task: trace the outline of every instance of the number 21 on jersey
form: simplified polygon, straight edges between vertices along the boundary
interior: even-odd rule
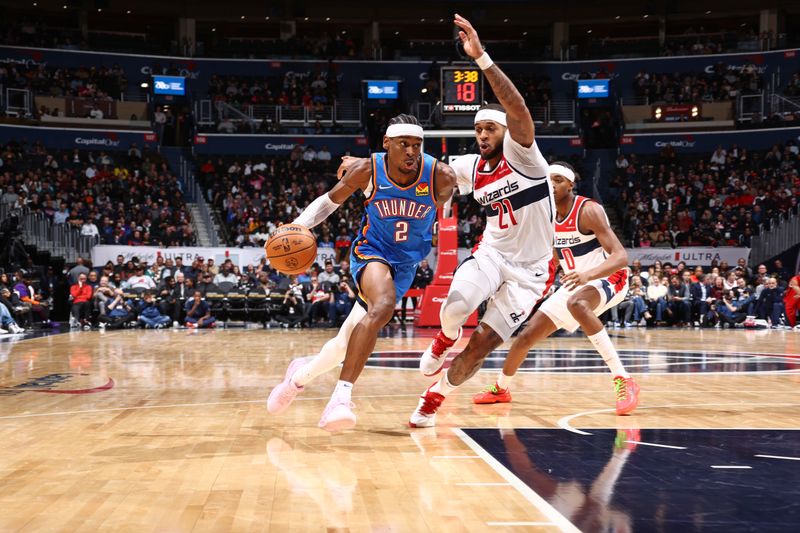
[[[498,224],[500,229],[506,229],[510,226],[504,222],[504,212],[508,215],[511,225],[514,226],[518,224],[514,216],[512,206],[510,201],[507,197],[500,201],[491,203],[492,209],[498,210],[499,217]]]

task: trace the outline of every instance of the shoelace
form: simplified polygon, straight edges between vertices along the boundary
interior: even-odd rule
[[[498,388],[496,384],[494,384],[485,388],[484,388],[482,392],[491,392],[491,393],[496,395],[501,393],[501,389]]]
[[[617,401],[622,401],[626,399],[627,395],[627,389],[625,379],[620,377],[614,379],[614,383],[615,393],[617,397]]]
[[[420,412],[426,415],[430,415],[435,414],[442,402],[443,398],[441,395],[432,396],[437,393],[429,393],[424,396],[423,405],[419,408]]]

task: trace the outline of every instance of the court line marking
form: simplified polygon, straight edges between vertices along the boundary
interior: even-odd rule
[[[790,407],[800,405],[795,403],[768,403],[738,402],[736,403],[720,403],[698,404],[669,404],[653,406],[639,406],[637,410],[684,407],[700,407],[743,406],[777,406]],[[614,412],[616,408],[605,408],[577,413],[560,418],[557,423],[560,428],[581,435],[591,435],[593,434],[576,428],[570,424],[573,419],[588,415],[610,412]],[[761,428],[751,428],[755,430]],[[724,428],[715,428],[719,430]],[[701,428],[692,428],[695,429],[703,429]]]
[[[772,455],[756,454],[755,457],[767,458],[774,459],[791,460],[796,461],[800,461],[800,457],[777,456]]]
[[[203,407],[227,405],[252,404],[266,402],[266,398],[255,400],[241,400],[193,403],[166,404],[137,406],[113,407],[95,409],[33,413],[26,413],[0,416],[0,420],[6,420],[53,416],[91,414],[132,410],[144,410],[164,408],[191,407]],[[580,413],[561,418],[558,423],[559,427],[582,435],[591,435],[591,433],[584,432],[569,425],[567,420],[567,427],[560,424],[566,419],[570,420],[579,416],[615,411],[614,407]],[[419,397],[416,393],[403,394],[373,395],[353,396],[354,399],[388,398],[396,398]],[[515,395],[562,395],[564,390],[557,391],[516,391]],[[299,397],[294,401],[315,401],[330,400],[329,396],[322,397]],[[766,429],[785,430],[798,428],[708,428],[712,429]],[[667,406],[641,406],[637,409],[663,407],[689,407],[693,405],[671,405]],[[474,392],[454,392],[450,396],[473,396]],[[731,390],[717,392],[725,393],[764,392],[759,390],[753,391]],[[602,394],[609,391],[594,391],[580,389],[576,390],[582,393],[595,393]],[[795,404],[750,404],[754,405],[797,405]],[[740,402],[736,404],[702,404],[705,405],[742,405]],[[800,393],[800,389],[796,391],[784,391],[788,394]],[[650,392],[675,392],[671,390],[664,391],[656,390]],[[479,427],[470,427],[470,429],[482,429]],[[684,428],[688,429],[703,429],[701,428]]]
[[[752,469],[752,466],[738,465],[710,465],[711,468],[716,469]]]
[[[500,486],[511,486],[511,484],[507,482],[467,482],[465,483],[456,483],[455,486],[485,486],[489,487]]]
[[[748,371],[714,371],[684,372],[679,371],[673,372],[639,372],[640,375],[695,376],[701,375],[705,376],[714,375],[758,375],[791,374],[800,373],[800,368],[796,369],[782,370],[770,370],[760,371],[756,370]],[[602,366],[588,367],[599,371],[597,372],[578,372],[572,371],[572,367],[564,367],[566,371],[558,371],[557,368],[520,368],[517,373],[524,373],[548,375],[586,375],[607,373],[607,368]],[[419,369],[414,367],[397,367],[374,365],[370,365],[369,360],[364,369],[387,370],[393,370],[409,372],[419,372]],[[502,369],[498,367],[496,368],[482,368],[479,373],[497,372]],[[632,365],[626,365],[627,368]]]
[[[498,522],[487,522],[486,524],[489,526],[507,526],[511,527],[516,526],[548,526],[557,527],[555,523],[549,522],[526,522],[522,521]]]
[[[440,456],[432,456],[431,459],[478,459],[481,457],[478,455],[444,455]]]
[[[649,446],[665,448],[683,450],[689,449],[687,447],[668,445],[639,441],[625,440],[626,443],[642,445]]]
[[[573,533],[580,533],[580,530],[576,527],[556,509],[491,455],[475,441],[459,428],[451,428],[454,434],[460,438],[465,444],[475,452],[499,475],[508,482],[528,501],[533,505],[551,521],[554,527],[558,527],[561,531]]]

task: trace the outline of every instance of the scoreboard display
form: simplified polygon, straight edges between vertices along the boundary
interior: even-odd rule
[[[450,67],[441,67],[441,104],[443,114],[468,114],[476,112],[481,106],[483,102],[483,75],[480,68],[471,66],[461,67]]]

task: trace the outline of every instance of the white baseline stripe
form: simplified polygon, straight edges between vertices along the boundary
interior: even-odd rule
[[[549,522],[537,522],[515,521],[505,522],[499,521],[501,522],[487,522],[488,526],[542,526],[548,526],[557,527],[556,524]]]
[[[789,460],[800,461],[800,457],[777,456],[771,455],[770,455],[756,454],[755,457],[757,457],[775,459]]]
[[[639,442],[635,441],[627,440],[623,442],[634,444],[638,444],[648,446],[659,447],[664,448],[684,450],[688,448],[687,447],[668,445],[653,443],[644,442],[640,441]]]
[[[456,486],[511,486],[511,484],[506,482],[498,482],[494,483],[490,482],[468,482],[466,483],[456,483]]]
[[[709,465],[714,469],[752,469],[752,467],[751,466],[739,465]]]
[[[457,427],[451,430],[468,446],[474,451],[491,467],[502,477],[507,481],[526,499],[548,518],[552,521],[552,525],[559,528],[562,531],[573,533],[580,533],[580,530],[574,526],[571,522],[562,515],[551,505],[479,445],[463,431]]]

